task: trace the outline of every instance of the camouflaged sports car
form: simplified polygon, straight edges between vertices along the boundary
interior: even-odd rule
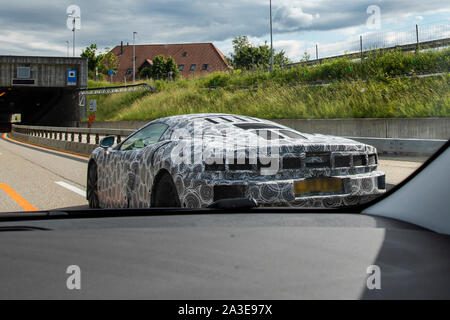
[[[302,133],[270,121],[245,116],[224,114],[193,114],[157,119],[144,126],[114,147],[115,137],[102,138],[101,145],[92,152],[88,165],[87,196],[90,208],[165,207],[206,207],[219,200],[233,198],[244,198],[253,199],[262,206],[334,207],[354,205],[367,201],[385,191],[385,173],[377,171],[378,157],[374,147],[343,138],[323,135]]]

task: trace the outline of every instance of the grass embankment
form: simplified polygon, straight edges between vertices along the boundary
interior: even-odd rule
[[[450,76],[446,74],[442,76],[426,78],[393,77],[402,74],[441,72],[448,72],[450,64],[450,49],[440,51],[430,51],[417,54],[405,54],[396,51],[385,54],[377,53],[370,56],[362,63],[345,59],[334,60],[312,67],[301,66],[291,70],[277,70],[271,74],[265,72],[243,73],[236,71],[232,73],[216,73],[202,78],[190,80],[179,80],[174,82],[154,81],[148,82],[156,87],[159,93],[153,94],[140,93],[118,94],[97,97],[98,101],[97,120],[148,120],[171,115],[191,113],[210,112],[234,113],[272,119],[283,118],[346,118],[437,117],[450,117]],[[258,90],[237,90],[237,87],[258,85]],[[332,82],[327,86],[312,86],[308,85],[320,81]],[[90,87],[100,86],[104,84],[90,82]],[[208,90],[212,86],[221,87],[215,90]]]

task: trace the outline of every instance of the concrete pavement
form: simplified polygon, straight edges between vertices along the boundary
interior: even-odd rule
[[[0,141],[0,212],[26,211],[33,207],[39,210],[48,210],[68,208],[81,208],[88,209],[87,202],[83,195],[86,189],[87,158],[54,151],[8,140],[2,137]],[[386,181],[388,189],[399,183],[418,168],[427,159],[424,157],[380,157],[379,169],[386,172]]]

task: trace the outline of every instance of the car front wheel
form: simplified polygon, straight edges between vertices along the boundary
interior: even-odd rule
[[[98,196],[98,179],[97,166],[94,161],[89,165],[88,169],[87,190],[87,196],[89,204],[89,208],[100,208]]]
[[[181,207],[181,205],[176,187],[170,174],[168,173],[163,173],[161,177],[158,180],[153,190],[152,207]]]

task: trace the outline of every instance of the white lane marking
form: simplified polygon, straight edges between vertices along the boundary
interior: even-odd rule
[[[83,190],[69,184],[65,182],[60,181],[55,183],[61,186],[78,194],[84,197],[86,196],[86,192]]]

